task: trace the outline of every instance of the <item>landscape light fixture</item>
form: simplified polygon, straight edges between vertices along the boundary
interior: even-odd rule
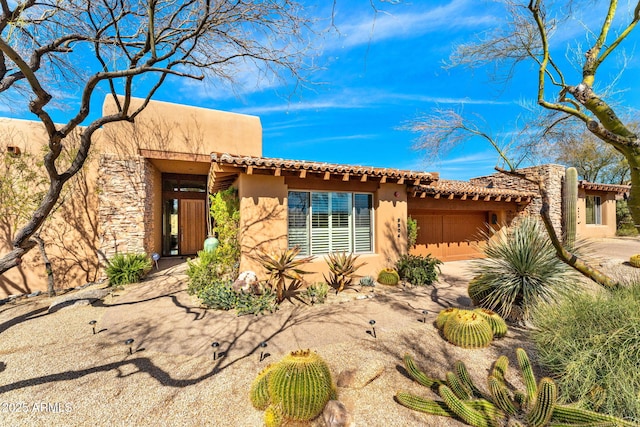
[[[426,324],[426,315],[428,314],[428,310],[424,309],[426,310],[422,310],[423,317],[422,322]]]
[[[96,325],[97,321],[95,320],[91,320],[89,323],[92,327],[93,334],[95,335],[96,333]]]
[[[374,326],[376,322],[374,321],[376,320],[370,320],[369,323],[371,326],[371,331],[367,330],[367,333],[371,334],[374,338],[377,338],[375,328]]]
[[[124,343],[129,346],[129,354],[132,355],[133,353],[132,349],[132,345],[135,339],[129,338]]]
[[[264,350],[267,346],[268,345],[266,341],[262,341],[264,342],[261,342],[259,346],[260,346],[262,350],[261,349],[260,357],[259,361],[262,362],[269,354],[264,352]]]
[[[218,355],[218,351],[217,351],[220,344],[218,342],[214,342],[210,345],[212,346],[214,350],[213,358],[214,362],[216,360]]]

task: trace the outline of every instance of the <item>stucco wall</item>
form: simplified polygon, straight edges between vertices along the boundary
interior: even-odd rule
[[[287,249],[287,211],[289,190],[346,191],[373,192],[374,214],[374,253],[361,255],[359,261],[366,264],[357,271],[358,275],[371,275],[375,277],[380,269],[393,264],[399,253],[406,253],[406,230],[407,198],[405,186],[395,184],[361,183],[334,181],[326,181],[319,179],[302,179],[291,177],[286,178],[262,175],[243,175],[236,181],[241,209],[240,232],[242,246],[241,271],[251,270],[256,272],[260,278],[265,278],[266,273],[252,255],[258,252],[277,252]],[[303,268],[311,273],[305,277],[308,282],[323,281],[323,274],[329,273],[325,256],[318,256]],[[398,223],[400,227],[400,237],[398,237]]]
[[[240,271],[250,270],[260,274],[261,268],[255,259],[255,255],[261,252],[266,253],[277,252],[286,248],[287,244],[287,188],[282,177],[258,175],[246,175],[242,174],[237,181],[238,194],[240,203],[240,225],[239,236],[241,244],[241,260]]]
[[[262,156],[262,129],[259,117],[183,105],[158,101],[151,101],[144,111],[136,118],[134,123],[118,122],[105,125],[99,143],[102,152],[137,155],[139,149],[207,155],[213,152],[255,156]],[[112,97],[106,96],[103,106],[103,114],[111,114],[116,112],[116,106]],[[140,105],[141,99],[132,99],[132,106]]]
[[[578,188],[577,216],[576,233],[578,238],[594,238],[613,237],[616,233],[616,207],[615,194],[611,192],[593,191],[586,191],[582,188]],[[586,224],[586,195],[597,196],[601,197],[601,224]]]
[[[98,278],[99,260],[96,252],[97,238],[93,230],[97,227],[96,218],[97,195],[95,189],[95,169],[94,156],[90,155],[82,171],[65,185],[60,201],[41,229],[41,236],[45,242],[47,254],[52,264],[56,289],[63,289],[94,281]],[[43,147],[48,142],[41,123],[24,120],[0,118],[0,155],[4,155],[7,146],[14,146],[18,147],[25,161],[33,161],[32,170],[37,171],[41,177],[46,177],[46,170],[34,162],[42,159]],[[37,246],[22,258],[22,264],[0,276],[0,298],[8,295],[28,293],[47,290],[47,281],[41,255]],[[11,250],[11,241],[17,230],[5,222],[0,222],[0,257]],[[72,149],[73,141],[66,141],[65,146]],[[19,227],[27,220],[20,221]],[[25,199],[32,194],[24,194]]]

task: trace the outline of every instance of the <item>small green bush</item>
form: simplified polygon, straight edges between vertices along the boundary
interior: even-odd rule
[[[317,303],[321,304],[325,302],[327,297],[329,286],[327,283],[322,282],[318,282],[307,287],[303,293],[307,300],[311,301],[313,303]]]
[[[441,261],[428,255],[425,257],[414,255],[402,255],[397,261],[395,266],[400,277],[415,286],[421,286],[430,285],[437,281],[440,270]]]
[[[369,287],[375,287],[376,282],[375,281],[373,277],[368,275],[363,277],[359,280],[359,284],[360,286]]]
[[[622,286],[618,289],[591,294],[583,293],[564,298],[557,304],[541,307],[534,312],[532,338],[537,348],[539,361],[557,380],[561,398],[567,401],[572,400],[581,401],[590,409],[633,420],[640,421],[640,370],[638,366],[640,355],[640,282],[627,286]]]
[[[152,263],[149,257],[145,254],[139,254],[128,253],[124,254],[117,254],[109,260],[105,272],[109,281],[109,286],[117,286],[126,284],[139,282],[152,268]]]
[[[640,268],[640,254],[636,254],[631,256],[629,262],[631,266],[638,268]]]
[[[276,308],[276,295],[272,290],[266,289],[263,293],[259,295],[234,291],[230,281],[220,280],[214,280],[197,294],[202,303],[208,308],[226,311],[236,309],[238,315],[251,314],[255,315],[274,312]]]
[[[187,263],[188,264],[186,273],[189,278],[189,281],[187,287],[187,292],[191,295],[197,295],[208,286],[217,278],[220,276],[220,269],[217,260],[216,252],[199,251],[196,260],[188,260]]]

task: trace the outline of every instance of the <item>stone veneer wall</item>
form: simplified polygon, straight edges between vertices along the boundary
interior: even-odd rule
[[[559,236],[563,235],[562,206],[562,191],[565,171],[565,167],[561,165],[547,164],[533,167],[518,169],[518,172],[534,177],[540,176],[545,184],[549,197],[551,219],[554,227]],[[534,192],[539,194],[539,190],[537,184],[531,182],[513,175],[502,173],[498,173],[492,175],[476,178],[469,180],[472,184],[490,187],[506,188]],[[526,206],[522,213],[528,215],[535,214],[539,214],[542,204],[541,195],[534,198],[530,204]]]
[[[149,253],[153,245],[154,227],[152,205],[154,190],[154,182],[153,178],[154,166],[145,158],[138,156],[131,157],[124,159],[116,155],[106,154],[100,157],[98,176],[98,218],[100,242],[100,250],[109,260],[115,253]]]

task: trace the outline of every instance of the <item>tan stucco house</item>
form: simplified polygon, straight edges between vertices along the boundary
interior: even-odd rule
[[[240,201],[241,270],[262,271],[254,259],[255,253],[281,250],[298,245],[304,254],[316,257],[310,268],[319,280],[326,270],[325,255],[339,251],[355,252],[365,264],[358,273],[375,275],[381,268],[392,265],[399,255],[407,252],[407,216],[417,219],[419,229],[417,242],[411,253],[430,254],[444,261],[467,259],[480,256],[481,239],[478,231],[489,225],[496,228],[510,223],[513,218],[539,209],[538,190],[529,183],[494,175],[465,182],[440,179],[437,173],[262,157],[262,128],[258,117],[153,101],[134,123],[123,122],[108,125],[98,133],[93,151],[82,175],[73,184],[72,194],[43,231],[59,286],[64,288],[98,280],[104,260],[117,252],[157,253],[164,257],[193,257],[201,248],[207,233],[207,195],[231,186],[236,187]],[[585,236],[597,226],[604,236],[615,234],[615,203],[609,203],[621,189],[589,186],[583,182],[581,186],[585,207],[578,209],[585,226],[578,231]],[[46,289],[44,271],[38,252],[34,250],[23,261],[22,265],[0,277],[0,296]],[[17,135],[0,148],[37,153],[45,142],[38,123],[5,119],[0,121],[0,129],[7,135]],[[553,210],[554,224],[561,230],[561,190],[564,167],[557,165],[540,166],[556,206]],[[107,97],[103,109],[106,114],[115,108],[112,100]],[[10,243],[0,238],[0,254],[7,253]],[[601,223],[589,224],[592,217]]]

